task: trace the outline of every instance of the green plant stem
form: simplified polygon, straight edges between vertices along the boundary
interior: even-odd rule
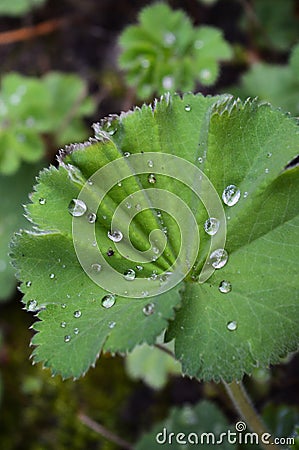
[[[82,413],[79,413],[78,417],[81,422],[85,424],[85,425],[111,442],[113,442],[119,446],[127,450],[133,450],[133,446],[129,443],[121,438],[110,431],[108,430],[100,424],[94,421],[89,417]]]
[[[264,449],[281,450],[276,444],[267,444],[262,442],[260,438],[262,434],[270,434],[266,428],[261,418],[256,411],[242,383],[234,381],[229,384],[223,381],[223,383],[230,398],[236,409],[245,422],[252,432],[258,433],[259,439],[259,446]]]

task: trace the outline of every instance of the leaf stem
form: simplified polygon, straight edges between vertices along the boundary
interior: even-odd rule
[[[261,418],[258,414],[253,405],[250,398],[245,390],[244,385],[240,382],[234,381],[229,384],[223,381],[223,383],[230,398],[236,409],[245,422],[252,432],[257,433],[259,437],[259,443],[260,447],[266,450],[270,448],[273,450],[281,450],[276,444],[272,443],[267,444],[262,442],[261,437],[264,434],[270,435],[263,422]]]
[[[82,413],[79,413],[78,416],[79,420],[88,427],[108,440],[127,450],[133,450],[133,445],[124,440],[110,431],[108,430],[100,424],[94,421],[89,417]]]

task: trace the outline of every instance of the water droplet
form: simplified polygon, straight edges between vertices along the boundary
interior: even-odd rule
[[[137,211],[141,211],[142,208],[140,204],[136,204],[135,207],[135,208]]]
[[[70,335],[66,335],[65,337],[64,335],[64,342],[66,343],[70,342],[71,338],[71,336]]]
[[[152,184],[155,184],[156,183],[156,179],[155,175],[151,173],[148,177],[148,182]]]
[[[124,152],[123,155],[124,157],[128,158],[130,156],[130,152]]]
[[[248,193],[246,190],[243,195],[244,198],[247,198],[248,194]]]
[[[75,311],[73,315],[74,315],[75,318],[80,318],[82,314],[83,313],[79,310],[78,310],[76,311]]]
[[[128,202],[126,202],[125,206],[129,209],[130,209],[132,205]]]
[[[135,279],[136,275],[134,270],[133,269],[129,269],[124,272],[124,278],[129,281],[133,281]]]
[[[159,254],[159,248],[155,247],[153,247],[153,251],[156,255]]]
[[[77,335],[78,335],[80,331],[79,328],[75,327],[77,328],[74,328],[74,334]]]
[[[156,213],[156,214],[158,218],[162,218],[162,214],[161,211],[157,210]]]
[[[92,186],[93,185],[93,181],[90,179],[87,181],[88,185]]]
[[[46,203],[46,199],[44,198],[39,198],[39,204],[41,205],[45,205]]]
[[[28,288],[31,287],[32,283],[31,281],[27,281],[26,284],[27,289]]]
[[[210,217],[212,218],[207,219],[204,224],[204,229],[206,233],[212,236],[216,234],[219,228],[220,222],[216,218]]]
[[[65,328],[67,324],[67,322],[63,321],[60,323],[61,328]]]
[[[269,169],[267,167],[265,170],[266,175],[267,174],[269,173]]]
[[[223,267],[227,262],[228,258],[228,254],[226,250],[224,249],[218,249],[214,251],[213,251],[210,256],[210,262],[215,269],[219,269]]]
[[[49,275],[50,279],[54,279],[55,278],[55,274],[53,273],[52,273]]]
[[[154,313],[155,308],[155,304],[153,303],[148,303],[148,304],[144,306],[142,310],[144,315],[148,316]]]
[[[142,271],[143,270],[143,266],[139,265],[136,265],[136,269],[139,271]]]
[[[64,303],[65,304],[61,304],[61,306],[64,310],[65,309],[67,305]],[[69,297],[68,296],[68,298],[69,298]]]
[[[203,158],[202,157],[198,157],[197,159],[200,164],[203,162]]]
[[[149,60],[145,58],[141,58],[140,61],[140,65],[144,68],[148,68],[150,66],[150,62]]]
[[[115,303],[115,296],[111,294],[105,295],[102,299],[101,303],[103,307],[107,309],[112,307]]]
[[[191,105],[187,104],[187,106],[186,104],[184,108],[186,112],[190,112],[192,108],[191,109]]]
[[[123,235],[121,231],[117,230],[115,230],[112,232],[108,231],[108,238],[114,242],[119,242],[123,239]]]
[[[234,185],[228,185],[224,190],[222,194],[222,198],[224,203],[229,206],[233,206],[234,205],[239,201],[240,195],[240,190]]]
[[[152,160],[149,160],[148,163],[147,162],[149,168],[151,168],[155,165],[154,164]]]
[[[210,79],[212,75],[211,71],[208,69],[202,69],[199,74],[199,77],[204,80],[206,80],[206,81]]]
[[[110,257],[114,255],[114,252],[112,248],[109,248],[107,252],[107,256]]]
[[[143,297],[147,297],[149,293],[147,292],[149,291],[142,291],[141,293]]]
[[[272,157],[272,153],[270,152],[268,152],[267,155],[268,158]]]
[[[172,46],[175,42],[176,40],[176,36],[171,32],[166,32],[164,35],[163,40],[164,42],[164,46],[168,47]]]
[[[196,40],[194,43],[194,47],[195,49],[199,49],[203,47],[204,46],[204,42],[201,40]]]
[[[172,76],[167,76],[163,77],[162,81],[162,85],[164,89],[168,90],[172,89],[174,84],[174,80]]]
[[[100,264],[96,263],[95,263],[91,265],[92,270],[96,272],[100,272],[102,268],[102,266]]]
[[[232,287],[231,283],[228,281],[224,280],[219,284],[219,288],[218,288],[221,293],[229,293],[231,291]]]
[[[69,205],[68,208],[69,213],[74,217],[79,217],[85,214],[87,210],[86,204],[82,201],[77,199],[72,199],[72,200]]]
[[[229,321],[227,324],[227,329],[230,331],[234,331],[236,330],[238,326],[236,321]]]
[[[96,222],[97,217],[95,213],[89,213],[87,217],[88,222],[92,224]]]
[[[120,181],[116,184],[120,187],[122,186],[122,183]]]
[[[111,329],[115,327],[116,323],[117,322],[112,321],[110,323],[109,321],[108,327]]]
[[[30,300],[27,304],[27,311],[32,312],[32,311],[36,311],[38,308],[38,302],[35,300]]]

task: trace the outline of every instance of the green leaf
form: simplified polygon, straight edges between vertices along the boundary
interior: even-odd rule
[[[147,384],[154,389],[160,389],[164,387],[168,379],[168,375],[181,373],[181,368],[179,363],[170,355],[162,351],[158,348],[144,344],[135,348],[126,358],[126,369],[130,377],[134,379],[142,379]],[[164,344],[167,350],[172,350],[173,345],[168,344]]]
[[[221,439],[220,434],[228,432],[228,423],[225,417],[218,407],[211,402],[207,401],[203,401],[194,406],[187,405],[181,408],[173,408],[170,412],[169,417],[164,421],[158,424],[149,432],[143,435],[134,447],[135,450],[146,450],[150,449],[155,450],[161,448],[161,444],[166,449],[173,449],[178,450],[182,448],[182,444],[186,449],[192,449],[195,445],[199,446],[203,449],[210,449],[212,445],[216,445],[217,440]],[[226,449],[234,449],[237,445],[228,443],[225,438],[221,440],[221,448]]]
[[[4,300],[8,298],[13,291],[16,285],[16,280],[13,268],[10,263],[8,255],[9,251],[9,243],[13,234],[21,227],[26,225],[26,221],[22,214],[22,203],[28,200],[28,192],[34,181],[34,177],[38,172],[42,165],[31,165],[23,164],[18,172],[13,176],[6,176],[0,175],[1,210],[0,223],[0,300]]]
[[[221,31],[216,28],[205,26],[193,27],[189,19],[183,11],[174,11],[164,3],[158,3],[144,8],[139,15],[139,24],[127,27],[121,35],[119,41],[122,51],[119,61],[120,67],[126,71],[126,77],[128,84],[137,88],[137,94],[140,99],[145,99],[154,93],[194,90],[197,81],[204,85],[210,85],[215,83],[219,70],[219,61],[230,59],[232,55],[230,46],[223,38]]]
[[[67,147],[59,156],[59,169],[51,168],[41,173],[37,187],[26,210],[36,230],[16,236],[12,249],[27,310],[42,309],[36,324],[34,360],[43,362],[61,375],[77,377],[88,369],[101,351],[124,352],[143,342],[153,344],[157,336],[169,326],[168,339],[174,338],[176,355],[188,375],[214,380],[240,378],[257,364],[264,366],[278,361],[281,356],[296,349],[298,342],[298,211],[299,167],[284,168],[298,154],[299,138],[297,122],[265,103],[233,101],[230,96],[214,97],[188,94],[183,97],[167,95],[151,107],[145,105],[128,113],[109,117],[94,126],[96,138],[86,143]],[[220,269],[213,271],[210,257],[212,250],[224,248],[224,232],[229,261]],[[232,207],[222,202],[224,188],[234,184],[241,192]],[[219,230],[212,236],[204,232],[204,225],[209,217],[219,218]],[[116,295],[115,305],[110,308],[101,308],[101,299],[109,293]],[[78,217],[72,217],[67,208],[74,207],[74,200],[81,200]],[[118,231],[119,243],[110,239],[108,234]],[[128,270],[135,272],[131,281],[124,276]],[[102,266],[98,275],[94,273],[94,263]],[[71,315],[80,310],[82,314],[77,319]],[[174,309],[180,307],[174,319]],[[69,328],[60,326],[65,321]]]
[[[32,9],[38,6],[42,6],[45,2],[47,0],[16,0],[12,1],[8,0],[1,0],[0,11],[0,15],[17,16],[22,15],[26,13]]]

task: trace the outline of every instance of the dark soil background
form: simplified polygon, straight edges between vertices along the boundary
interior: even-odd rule
[[[88,429],[78,418],[78,413],[83,412],[129,442],[135,442],[142,432],[149,429],[152,424],[166,416],[170,406],[188,403],[194,404],[203,398],[209,398],[218,403],[232,421],[237,419],[236,415],[221,385],[212,383],[202,384],[187,378],[173,377],[163,390],[156,392],[140,382],[134,382],[126,376],[122,357],[112,358],[108,355],[101,357],[95,369],[91,369],[82,380],[62,382],[59,377],[51,378],[49,371],[29,363],[30,350],[28,346],[32,333],[28,329],[32,322],[32,316],[21,309],[20,294],[16,292],[15,296],[0,306],[0,326],[3,333],[3,344],[0,353],[0,369],[2,373],[3,385],[2,399],[0,405],[0,448],[4,450],[75,449],[115,449],[119,448]],[[123,27],[135,22],[140,8],[152,2],[131,0],[114,1],[108,0],[49,0],[45,6],[34,11],[21,18],[0,17],[0,50],[1,74],[16,71],[26,75],[39,76],[54,70],[79,74],[88,81],[90,91],[97,103],[97,113],[86,121],[87,126],[107,115],[129,109],[135,101],[131,91],[126,87],[121,73],[117,66],[118,47],[117,39]],[[261,50],[256,47],[249,32],[240,27],[240,19],[244,12],[243,1],[220,1],[212,7],[204,6],[195,0],[173,1],[168,2],[172,7],[184,9],[196,24],[211,24],[222,29],[227,40],[232,43],[244,46],[248,52],[232,64],[228,63],[221,68],[221,75],[216,85],[202,92],[211,94],[224,90],[236,81],[245,69],[248,59],[252,57],[284,62],[288,56],[282,52],[276,53],[270,50]],[[298,356],[273,368],[268,378],[254,378],[244,380],[259,410],[269,403],[292,405],[299,405]],[[54,23],[52,32],[25,40],[21,39],[9,44],[2,41],[2,32],[33,26],[51,19]],[[53,155],[49,154],[49,162],[55,162]]]

